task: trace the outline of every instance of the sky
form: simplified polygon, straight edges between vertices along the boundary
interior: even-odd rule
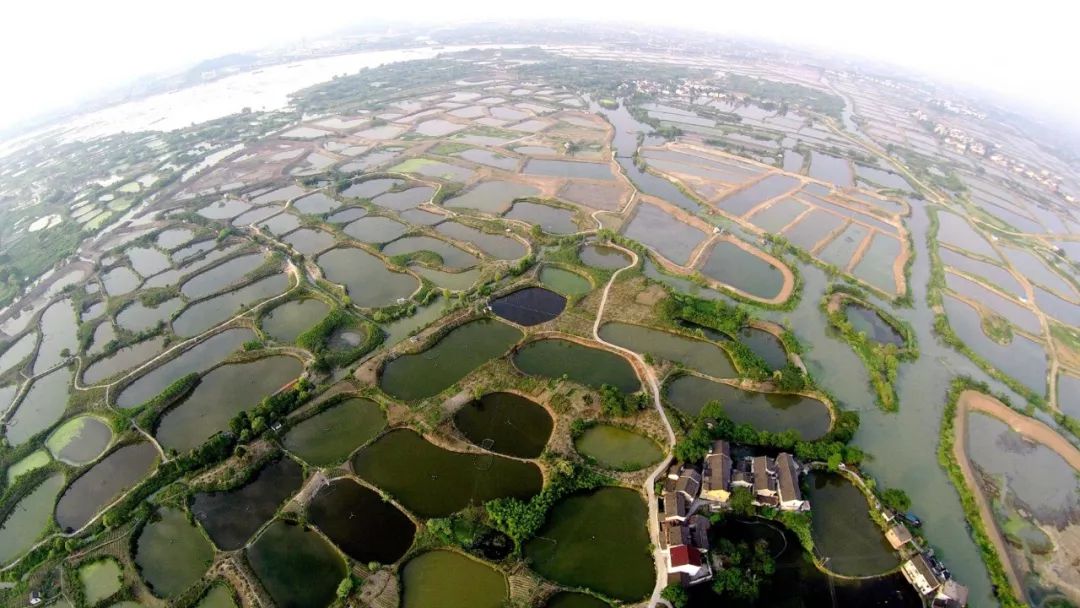
[[[436,23],[499,19],[560,18],[626,21],[684,27],[777,42],[898,64],[954,84],[973,86],[1010,97],[1035,110],[1036,116],[1064,118],[1080,125],[1080,71],[1075,64],[1080,6],[1066,0],[1029,0],[1024,3],[962,0],[906,0],[902,2],[827,0],[814,2],[783,0],[728,2],[721,0],[670,2],[551,0],[536,1],[488,0],[411,0],[407,3],[370,2],[363,0],[187,0],[167,6],[141,0],[55,1],[7,3],[0,19],[0,78],[7,94],[0,96],[0,129],[91,96],[142,75],[179,69],[203,59],[316,37],[370,19],[426,19]]]

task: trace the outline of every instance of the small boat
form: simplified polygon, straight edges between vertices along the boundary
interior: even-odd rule
[[[901,513],[899,517],[907,523],[915,527],[920,527],[922,524],[921,520],[913,513],[908,512],[906,513]]]

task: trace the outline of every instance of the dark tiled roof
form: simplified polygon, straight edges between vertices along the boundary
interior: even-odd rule
[[[802,499],[798,481],[798,474],[796,464],[791,454],[785,453],[781,453],[776,460],[776,466],[778,473],[778,484],[781,501],[801,500]]]

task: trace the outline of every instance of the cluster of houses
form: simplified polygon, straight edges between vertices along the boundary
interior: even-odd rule
[[[930,604],[934,608],[961,608],[967,604],[969,592],[967,588],[954,580],[946,567],[938,560],[918,547],[913,536],[906,526],[899,522],[894,522],[885,535],[890,545],[902,555],[908,558],[901,566],[901,572],[905,578]]]
[[[802,497],[799,479],[805,468],[789,453],[780,453],[775,458],[767,456],[749,456],[734,460],[728,441],[716,440],[701,464],[672,464],[662,482],[662,509],[659,514],[660,538],[670,584],[693,585],[711,580],[715,566],[709,558],[709,512],[727,509],[735,489],[748,489],[754,505],[788,511],[810,511],[810,503]],[[893,524],[885,535],[891,546],[905,558],[900,571],[933,608],[961,608],[967,604],[968,589],[952,579],[950,573],[938,560],[918,546],[909,529],[893,514],[885,512],[884,516]]]
[[[660,514],[661,544],[664,550],[670,582],[689,586],[712,579],[713,571],[708,557],[709,545],[709,519],[700,511],[717,511],[726,508],[735,489],[740,487],[750,490],[754,505],[792,511],[808,511],[811,505],[801,495],[799,477],[802,467],[791,454],[783,453],[774,458],[766,456],[746,457],[734,462],[728,441],[716,440],[701,466],[673,464],[663,481],[662,510]]]

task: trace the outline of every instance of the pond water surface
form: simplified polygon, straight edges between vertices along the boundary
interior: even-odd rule
[[[476,445],[495,452],[522,458],[536,458],[541,454],[551,434],[553,423],[552,418],[542,406],[524,397],[513,393],[489,393],[463,406],[454,416],[454,425],[467,439]]]
[[[597,490],[572,495],[559,501],[549,512],[545,525],[525,546],[524,552],[536,571],[547,578],[570,587],[585,587],[626,602],[641,600],[652,590],[655,579],[653,559],[649,553],[649,539],[646,528],[647,508],[637,491],[615,487],[606,487]]]
[[[611,469],[624,471],[639,470],[659,461],[663,456],[663,451],[656,442],[636,432],[612,425],[598,424],[589,428],[573,442],[579,453],[596,461],[600,466]]]
[[[711,343],[647,327],[617,322],[604,323],[600,330],[600,337],[606,341],[642,354],[648,354],[667,360],[680,363],[688,367],[717,378],[727,378],[739,376],[727,352]]]
[[[266,465],[248,482],[234,489],[219,492],[195,493],[191,506],[192,512],[219,549],[229,551],[242,547],[255,532],[274,515],[281,503],[299,490],[302,482],[302,468],[291,459],[282,457]]]
[[[293,356],[269,356],[255,361],[222,365],[207,373],[191,393],[179,403],[169,409],[161,418],[155,431],[155,437],[163,447],[183,453],[200,445],[217,432],[227,430],[229,422],[235,415],[258,404],[261,399],[274,393],[299,376],[303,370],[303,364]]]
[[[713,400],[720,401],[726,414],[735,422],[749,424],[760,430],[779,432],[795,430],[802,439],[816,439],[828,433],[831,423],[829,411],[825,404],[812,398],[793,395],[744,391],[735,387],[691,375],[684,375],[667,384],[665,395],[675,408],[690,416],[697,416],[706,403]]]
[[[330,466],[342,462],[357,448],[374,438],[386,425],[386,418],[378,404],[364,398],[350,398],[301,422],[288,431],[283,441],[284,446],[306,462],[316,466]]]
[[[326,274],[327,279],[345,286],[354,304],[363,308],[387,306],[394,303],[400,298],[408,298],[419,286],[419,281],[410,274],[391,271],[379,258],[358,248],[348,247],[340,247],[329,251],[318,257],[317,262]]]
[[[441,338],[433,345],[421,352],[403,355],[388,362],[380,373],[379,384],[382,389],[394,397],[405,400],[414,400],[432,396],[444,390],[487,361],[506,352],[523,335],[516,328],[494,320],[480,319],[455,328]]]
[[[826,560],[829,570],[840,575],[857,576],[869,576],[883,573],[899,565],[898,556],[886,540],[882,531],[869,515],[869,506],[862,492],[843,476],[833,473],[816,471],[809,474],[805,482],[809,490],[805,498],[811,502],[812,532],[815,546]]]
[[[358,476],[374,484],[395,498],[405,507],[420,517],[444,517],[471,505],[478,505],[496,498],[511,497],[527,500],[540,491],[543,477],[537,465],[490,454],[456,452],[433,445],[411,429],[397,429],[391,431],[357,453],[352,460],[352,467]]]
[[[105,450],[113,436],[112,431],[106,422],[96,416],[84,415],[69,420],[52,432],[46,441],[46,446],[55,458],[64,462],[74,465],[82,465],[93,461]]]
[[[188,588],[203,576],[212,562],[214,553],[210,544],[182,510],[163,508],[154,520],[144,526],[135,544],[134,559],[141,575],[153,593],[159,597],[174,597]]]
[[[248,563],[271,597],[277,605],[292,608],[323,608],[333,600],[337,587],[348,572],[346,565],[334,548],[315,532],[304,526],[279,520],[271,524],[245,552]]]
[[[390,502],[384,500],[380,494],[349,479],[336,479],[318,491],[308,506],[308,515],[310,522],[319,528],[335,545],[352,558],[364,564],[375,562],[389,565],[400,559],[411,546],[416,527],[406,515]]]
[[[501,608],[506,605],[510,593],[505,576],[495,569],[482,562],[450,550],[434,550],[419,555],[408,562],[402,570],[402,608]]]
[[[71,531],[80,529],[96,515],[101,508],[111,503],[118,496],[144,479],[157,464],[159,457],[157,450],[149,441],[122,446],[111,453],[71,483],[55,506],[55,518],[61,529]]]
[[[318,298],[308,298],[301,300],[294,300],[275,307],[262,319],[261,324],[267,335],[276,341],[284,343],[291,343],[305,330],[321,321],[330,310],[330,306]]]
[[[555,319],[564,310],[566,303],[566,298],[556,293],[540,287],[528,287],[490,301],[490,307],[495,314],[514,323],[525,326],[532,326]]]
[[[52,512],[50,508],[55,502],[65,482],[64,474],[55,474],[46,479],[17,502],[0,525],[0,564],[6,564],[31,547],[50,521]]]
[[[776,297],[780,292],[784,283],[784,277],[780,270],[765,260],[728,241],[718,241],[712,248],[701,267],[701,272],[709,277],[760,298],[769,299]]]
[[[625,393],[631,393],[640,390],[641,386],[633,367],[624,357],[609,351],[585,346],[565,340],[557,339],[542,339],[527,344],[519,349],[513,356],[513,362],[521,371],[527,374],[557,379],[565,377],[574,382],[595,388],[609,383]]]
[[[538,276],[540,283],[547,288],[571,297],[584,295],[592,290],[592,285],[589,280],[577,273],[556,266],[544,265],[541,269]]]

